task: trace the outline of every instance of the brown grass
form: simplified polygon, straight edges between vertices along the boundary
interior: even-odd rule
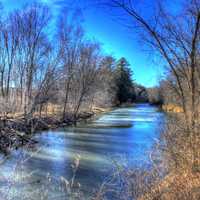
[[[41,112],[37,111],[34,112],[33,116],[38,117],[38,116],[45,117],[61,116],[61,115],[63,111],[63,107],[61,105],[49,103],[43,108]],[[82,108],[80,111],[80,113],[83,112],[90,112],[94,114],[98,114],[107,112],[111,111],[111,108],[104,108],[96,106],[92,106],[91,109],[86,108]],[[9,113],[6,115],[8,119],[9,118],[15,119],[23,117],[23,112],[15,112],[13,113]],[[3,119],[3,116],[2,117]]]
[[[146,194],[140,198],[138,199],[141,200],[199,200],[200,198],[200,173],[193,173],[190,171],[185,171],[179,170],[181,171],[176,171],[172,172],[163,179],[163,180],[156,184],[154,188]]]
[[[164,111],[168,112],[179,113],[183,113],[183,109],[179,106],[172,104],[165,104],[167,105],[163,105],[162,108]]]

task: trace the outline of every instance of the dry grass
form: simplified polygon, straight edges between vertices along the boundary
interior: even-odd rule
[[[33,115],[35,117],[46,117],[61,116],[63,111],[63,107],[61,105],[49,103],[42,109],[41,113],[40,111],[35,111]],[[88,108],[81,108],[80,113],[82,112],[83,113],[90,112],[94,114],[98,114],[107,112],[111,111],[111,108],[106,108],[100,107],[93,105],[90,109]],[[16,119],[20,118],[24,116],[24,113],[22,112],[13,112],[15,113],[10,113],[6,114],[7,119],[8,118]],[[71,108],[67,111],[70,112],[71,112],[72,108]],[[2,115],[2,119],[3,118],[5,115]]]
[[[195,174],[190,171],[186,171],[181,170],[172,172],[166,176],[163,180],[156,184],[149,192],[142,196],[139,200],[199,200],[200,198],[200,173],[195,173]]]
[[[198,132],[195,132],[195,130],[187,130],[184,121],[180,116],[176,116],[176,118],[170,118],[165,128],[165,131],[156,147],[160,152],[162,156],[162,164],[165,169],[167,175],[162,179],[155,182],[152,188],[139,198],[139,200],[200,200],[200,173],[199,169],[200,163],[200,140]]]
[[[111,108],[105,108],[94,106],[92,106],[92,110],[91,108],[92,112],[94,112],[95,114],[102,113],[103,113],[111,111]]]
[[[183,113],[183,109],[179,106],[171,104],[166,104],[168,105],[164,105],[163,104],[162,109],[167,112],[179,113]]]

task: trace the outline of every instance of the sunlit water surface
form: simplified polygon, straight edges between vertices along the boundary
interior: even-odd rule
[[[21,149],[16,151],[11,154],[4,164],[0,165],[0,189],[11,199],[20,200],[27,195],[32,197],[29,199],[37,200],[41,194],[38,194],[41,188],[46,186],[50,189],[46,182],[48,175],[53,179],[58,180],[63,177],[69,180],[72,175],[72,169],[71,165],[76,157],[80,155],[80,164],[76,176],[75,181],[80,183],[81,187],[84,188],[85,200],[93,190],[98,188],[104,180],[111,172],[116,162],[125,163],[130,167],[141,167],[139,168],[149,167],[150,163],[149,158],[149,153],[152,149],[155,140],[159,137],[161,129],[160,128],[164,121],[164,114],[158,111],[156,107],[145,104],[138,104],[132,107],[117,109],[101,116],[93,121],[86,124],[80,124],[76,127],[70,127],[63,129],[43,132],[36,135],[35,138],[39,142],[35,148],[27,150]],[[48,199],[55,199],[57,200],[64,199],[63,194],[58,188],[48,192]]]

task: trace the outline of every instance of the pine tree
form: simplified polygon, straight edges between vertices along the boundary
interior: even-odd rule
[[[135,97],[134,86],[132,78],[132,72],[130,68],[130,65],[125,58],[121,58],[117,63],[117,66],[115,72],[115,82],[117,91],[116,96],[116,101],[120,104],[130,101],[133,101],[134,97]]]

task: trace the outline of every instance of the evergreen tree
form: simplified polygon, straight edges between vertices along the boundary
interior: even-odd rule
[[[116,91],[117,89],[116,96],[116,101],[120,104],[130,101],[133,101],[135,97],[134,86],[132,79],[132,72],[130,68],[130,65],[125,58],[121,58],[117,63],[117,66],[115,70],[115,77]]]

